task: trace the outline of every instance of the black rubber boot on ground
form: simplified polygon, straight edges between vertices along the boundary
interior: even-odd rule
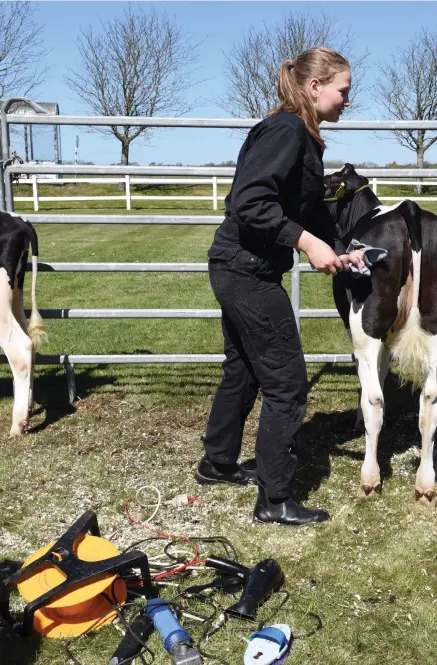
[[[237,464],[229,465],[223,465],[215,466],[206,455],[201,460],[194,476],[199,484],[231,484],[240,485],[257,484],[256,470],[251,469],[247,469]]]
[[[266,523],[277,523],[285,525],[293,525],[297,526],[313,522],[323,522],[329,519],[329,513],[322,509],[309,509],[302,506],[295,502],[290,498],[281,503],[272,503],[267,496],[265,488],[259,484],[258,487],[258,498],[254,512],[254,520]]]

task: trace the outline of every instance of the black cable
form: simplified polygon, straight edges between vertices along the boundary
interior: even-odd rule
[[[146,643],[137,635],[133,631],[130,624],[126,620],[123,614],[119,609],[115,609],[116,612],[119,619],[124,625],[126,630],[142,647],[139,653],[134,658],[140,658],[143,665],[149,665],[146,661],[143,656],[146,652],[151,654],[153,660],[150,662],[154,662],[154,655]],[[129,657],[118,662],[118,665],[124,665],[129,662],[130,664],[133,658]],[[139,614],[139,612],[132,618],[132,623]],[[103,593],[104,596],[108,599],[108,597]]]
[[[208,653],[201,648],[201,645],[206,638],[210,637],[216,633],[226,624],[228,619],[227,615],[223,611],[223,622],[217,626],[211,631],[209,631],[207,626],[204,631],[200,638],[196,644],[197,649],[199,654],[204,658],[210,659],[214,660],[218,662],[222,665],[230,665],[227,661],[213,654]]]
[[[157,540],[167,540],[169,539],[163,536],[156,535],[154,536],[150,536],[132,543],[119,553],[123,554],[127,552],[141,544],[147,542],[151,542]]]
[[[109,610],[102,615],[88,628],[80,634],[72,639],[67,641],[64,645],[65,650],[68,658],[76,665],[83,665],[75,657],[73,653],[71,652],[70,647],[73,643],[77,642],[80,638],[85,637],[109,614],[121,608],[125,608],[129,606],[132,606],[141,608],[142,606],[135,602],[130,602],[122,605],[118,603],[113,605]],[[108,599],[108,596],[105,597]],[[111,603],[114,601],[110,601]]]
[[[226,556],[229,557],[232,553],[233,560],[238,562],[238,555],[236,550],[234,546],[230,540],[222,536],[214,536],[212,537],[190,537],[189,539],[194,542],[198,542],[211,543],[216,542],[220,543],[225,551]],[[226,549],[229,548],[230,552]]]
[[[203,615],[197,612],[191,610],[190,609],[188,613],[200,620],[205,624],[208,625],[212,624],[217,615],[217,607],[212,600],[208,597],[204,597],[203,601],[212,606],[213,612],[209,615]],[[186,618],[189,620],[189,617]]]
[[[238,556],[235,548],[231,542],[226,538],[222,536],[216,535],[218,536],[204,537],[196,537],[198,536],[189,537],[189,540],[195,543],[218,543],[222,546],[225,551],[226,556],[230,557],[230,552],[236,561],[238,560]]]
[[[173,546],[175,542],[181,542],[179,541],[171,540],[173,541],[168,542],[164,548],[163,553],[172,561],[174,566],[174,562],[181,564],[185,563],[186,562],[185,558],[184,558],[180,556],[176,556],[168,552],[168,548],[172,547]]]
[[[265,625],[270,625],[275,616],[285,605],[289,599],[290,596],[288,591],[285,587],[277,592],[277,594],[283,594],[284,598],[277,608],[274,609],[268,618],[260,622],[258,626],[257,630],[261,630]]]
[[[66,642],[64,646],[67,656],[73,663],[73,665],[82,665],[79,660],[75,657],[70,648],[71,645],[82,637],[86,636],[109,614],[115,611],[119,619],[134,638],[136,640],[140,642],[143,650],[138,654],[144,665],[149,665],[143,657],[144,652],[151,653],[152,659],[151,664],[154,660],[154,655],[145,642],[144,642],[132,631],[131,627],[124,617],[123,612],[129,607],[137,607],[139,611],[134,615],[134,619],[144,607],[144,605],[134,602],[118,603],[115,591],[115,587],[120,578],[118,577],[113,580],[109,597],[104,591],[101,595],[113,606],[100,617],[87,629],[73,639]],[[122,665],[126,663],[132,659],[128,658],[118,664]]]
[[[214,660],[221,664],[222,665],[231,665],[229,662],[213,654],[211,654],[202,650],[199,646],[197,646],[197,650],[200,655],[204,658]]]
[[[170,540],[165,536],[153,535],[134,542],[122,551],[123,554],[142,544],[163,540],[169,540],[163,549],[162,554],[169,559],[169,564],[158,564],[151,561],[149,563],[151,571],[164,572],[171,569],[175,563],[181,564],[188,563],[191,552],[186,558],[172,554],[169,549],[176,544],[180,544],[180,540],[175,538]],[[208,537],[188,537],[188,539],[194,543],[217,543],[222,546],[227,557],[232,558],[236,561],[239,559],[235,548],[229,539],[219,535]],[[188,575],[190,571],[186,570],[174,574],[173,579],[182,579]]]
[[[308,611],[306,614],[309,616],[311,616],[316,619],[317,623],[315,627],[309,631],[305,633],[294,634],[293,637],[295,639],[303,639],[309,637],[313,635],[321,629],[323,628],[323,624],[320,616],[313,612]]]

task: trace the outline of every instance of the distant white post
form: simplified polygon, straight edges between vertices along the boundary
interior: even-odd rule
[[[130,175],[126,175],[125,178],[125,183],[126,203],[126,208],[127,210],[131,210],[131,202],[130,181]]]
[[[212,179],[213,189],[213,210],[217,210],[218,209],[217,194],[217,177],[214,176]]]
[[[75,166],[77,166],[78,153],[79,143],[79,137],[80,136],[76,135],[75,142],[74,162]],[[77,174],[75,174],[75,179],[77,178]]]
[[[373,187],[373,192],[376,196],[377,194],[377,179],[375,176],[373,179],[372,189]]]
[[[33,174],[32,177],[32,183],[33,199],[34,211],[39,211],[38,189],[37,186],[37,174]]]

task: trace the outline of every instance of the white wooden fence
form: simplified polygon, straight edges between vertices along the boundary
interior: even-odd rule
[[[19,178],[18,185],[32,185],[32,197],[14,195],[14,202],[33,202],[34,211],[39,211],[39,202],[46,201],[54,202],[59,201],[125,201],[127,210],[131,210],[131,202],[136,200],[163,201],[211,201],[213,210],[218,210],[218,201],[224,200],[226,196],[218,196],[218,184],[232,185],[232,178],[220,178],[216,177],[202,178],[139,178],[126,175],[122,178],[94,178],[90,179],[82,178],[56,178],[52,179],[34,174],[27,179]],[[102,184],[115,184],[124,183],[124,193],[119,195],[85,196],[54,196],[48,197],[39,195],[38,188],[38,182],[58,186],[69,183]],[[179,196],[167,195],[163,196],[155,195],[139,195],[131,193],[131,185],[142,184],[159,186],[164,185],[212,185],[212,195],[192,196],[183,195]]]
[[[226,196],[218,196],[218,185],[232,185],[232,178],[219,178],[215,176],[207,178],[140,178],[127,175],[122,178],[48,178],[33,174],[27,179],[19,178],[19,185],[32,185],[32,196],[14,196],[15,202],[33,202],[33,208],[35,212],[39,211],[39,202],[82,201],[125,201],[127,211],[132,209],[132,201],[146,200],[151,201],[205,201],[212,202],[212,208],[215,212],[218,208],[218,201],[223,201]],[[45,185],[53,185],[60,186],[71,183],[98,184],[115,184],[124,183],[124,193],[119,195],[85,196],[39,196],[38,185],[40,181]],[[183,195],[179,196],[169,195],[162,196],[156,195],[139,195],[131,193],[131,186],[138,184],[143,184],[159,186],[164,185],[212,185],[212,195],[191,196]],[[405,186],[416,186],[419,181],[379,180],[375,177],[371,180],[373,192],[377,195],[378,185]],[[429,197],[415,197],[409,196],[410,200],[425,201],[437,201],[437,196]],[[406,197],[380,196],[381,201],[399,201]],[[437,186],[437,181],[427,180],[424,184]],[[330,173],[333,169],[326,169]]]

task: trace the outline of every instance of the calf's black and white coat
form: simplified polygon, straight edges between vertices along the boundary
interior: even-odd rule
[[[361,473],[361,491],[365,497],[379,491],[381,483],[377,455],[378,438],[383,422],[384,406],[383,387],[391,356],[395,360],[401,377],[411,380],[421,388],[419,426],[422,438],[421,460],[416,477],[416,498],[425,503],[435,503],[435,474],[433,466],[433,447],[437,418],[437,216],[420,208],[415,202],[407,200],[390,207],[384,206],[368,186],[367,179],[357,174],[353,166],[347,163],[342,170],[325,177],[325,197],[334,199],[326,204],[331,217],[335,221],[338,234],[346,247],[353,238],[365,244],[386,249],[388,256],[373,267],[371,277],[355,279],[351,274],[342,273],[334,278],[334,296],[337,308],[352,340],[361,387],[360,414],[364,420],[366,436],[366,451]],[[335,196],[336,192],[342,192],[340,197]]]

